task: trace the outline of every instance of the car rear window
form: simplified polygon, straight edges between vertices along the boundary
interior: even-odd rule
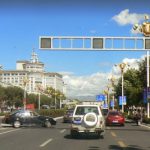
[[[115,116],[118,115],[122,115],[118,112],[109,112],[109,115]]]
[[[75,114],[76,115],[84,115],[88,113],[93,112],[97,114],[98,116],[99,114],[99,112],[97,107],[95,107],[83,106],[85,107],[81,106],[79,107],[77,107]]]

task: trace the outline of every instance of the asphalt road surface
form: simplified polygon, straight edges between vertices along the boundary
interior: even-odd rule
[[[100,138],[98,139],[93,135],[81,135],[79,138],[75,139],[71,138],[70,133],[69,126],[71,125],[68,123],[62,123],[62,120],[57,120],[57,122],[58,122],[56,126],[52,128],[30,127],[24,127],[17,129],[10,127],[1,127],[0,130],[0,150],[150,150],[150,129],[145,127],[137,126],[133,123],[127,123],[124,127],[114,126],[116,127],[109,126],[111,127],[106,127],[106,133],[104,137],[104,139]]]

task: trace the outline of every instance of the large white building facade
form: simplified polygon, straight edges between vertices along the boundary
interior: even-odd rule
[[[26,88],[26,91],[29,93],[37,93],[39,89],[39,87],[44,90],[45,89],[48,87],[51,87],[55,89],[56,90],[58,90],[65,94],[66,89],[63,80],[62,75],[58,73],[45,72],[44,69],[44,63],[40,62],[36,53],[34,52],[32,52],[31,60],[29,61],[17,61],[16,64],[16,70],[1,70],[0,73],[0,79],[1,83],[9,85],[18,86],[22,88]]]

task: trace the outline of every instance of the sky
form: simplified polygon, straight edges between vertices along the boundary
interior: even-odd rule
[[[142,59],[146,52],[144,51],[139,52],[131,51],[49,51],[39,50],[39,36],[114,36],[142,36],[133,32],[132,28],[135,23],[140,23],[144,21],[144,15],[146,14],[150,15],[150,0],[106,0],[104,1],[98,0],[29,0],[1,0],[0,3],[0,56],[0,65],[2,65],[4,70],[16,70],[16,61],[21,60],[30,60],[32,49],[38,54],[39,60],[45,64],[45,70],[49,72],[58,72],[63,74],[63,79],[67,86],[67,93],[68,97],[94,96],[102,92],[108,84],[108,78],[114,74],[119,75],[119,70],[113,66],[122,62],[128,62],[131,67],[137,67],[136,61]]]

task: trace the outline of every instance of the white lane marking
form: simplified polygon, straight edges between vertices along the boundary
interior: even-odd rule
[[[50,139],[46,141],[40,145],[40,147],[44,147],[45,146],[54,139]]]
[[[118,141],[119,146],[123,148],[127,147],[123,141]]]
[[[12,132],[19,130],[21,129],[15,129],[13,130],[12,130],[0,133],[0,135]]]
[[[113,137],[117,137],[117,135],[113,132],[111,132],[111,134]]]
[[[66,129],[64,129],[59,132],[62,133],[66,131]]]
[[[4,130],[8,128],[0,128],[0,130]]]

